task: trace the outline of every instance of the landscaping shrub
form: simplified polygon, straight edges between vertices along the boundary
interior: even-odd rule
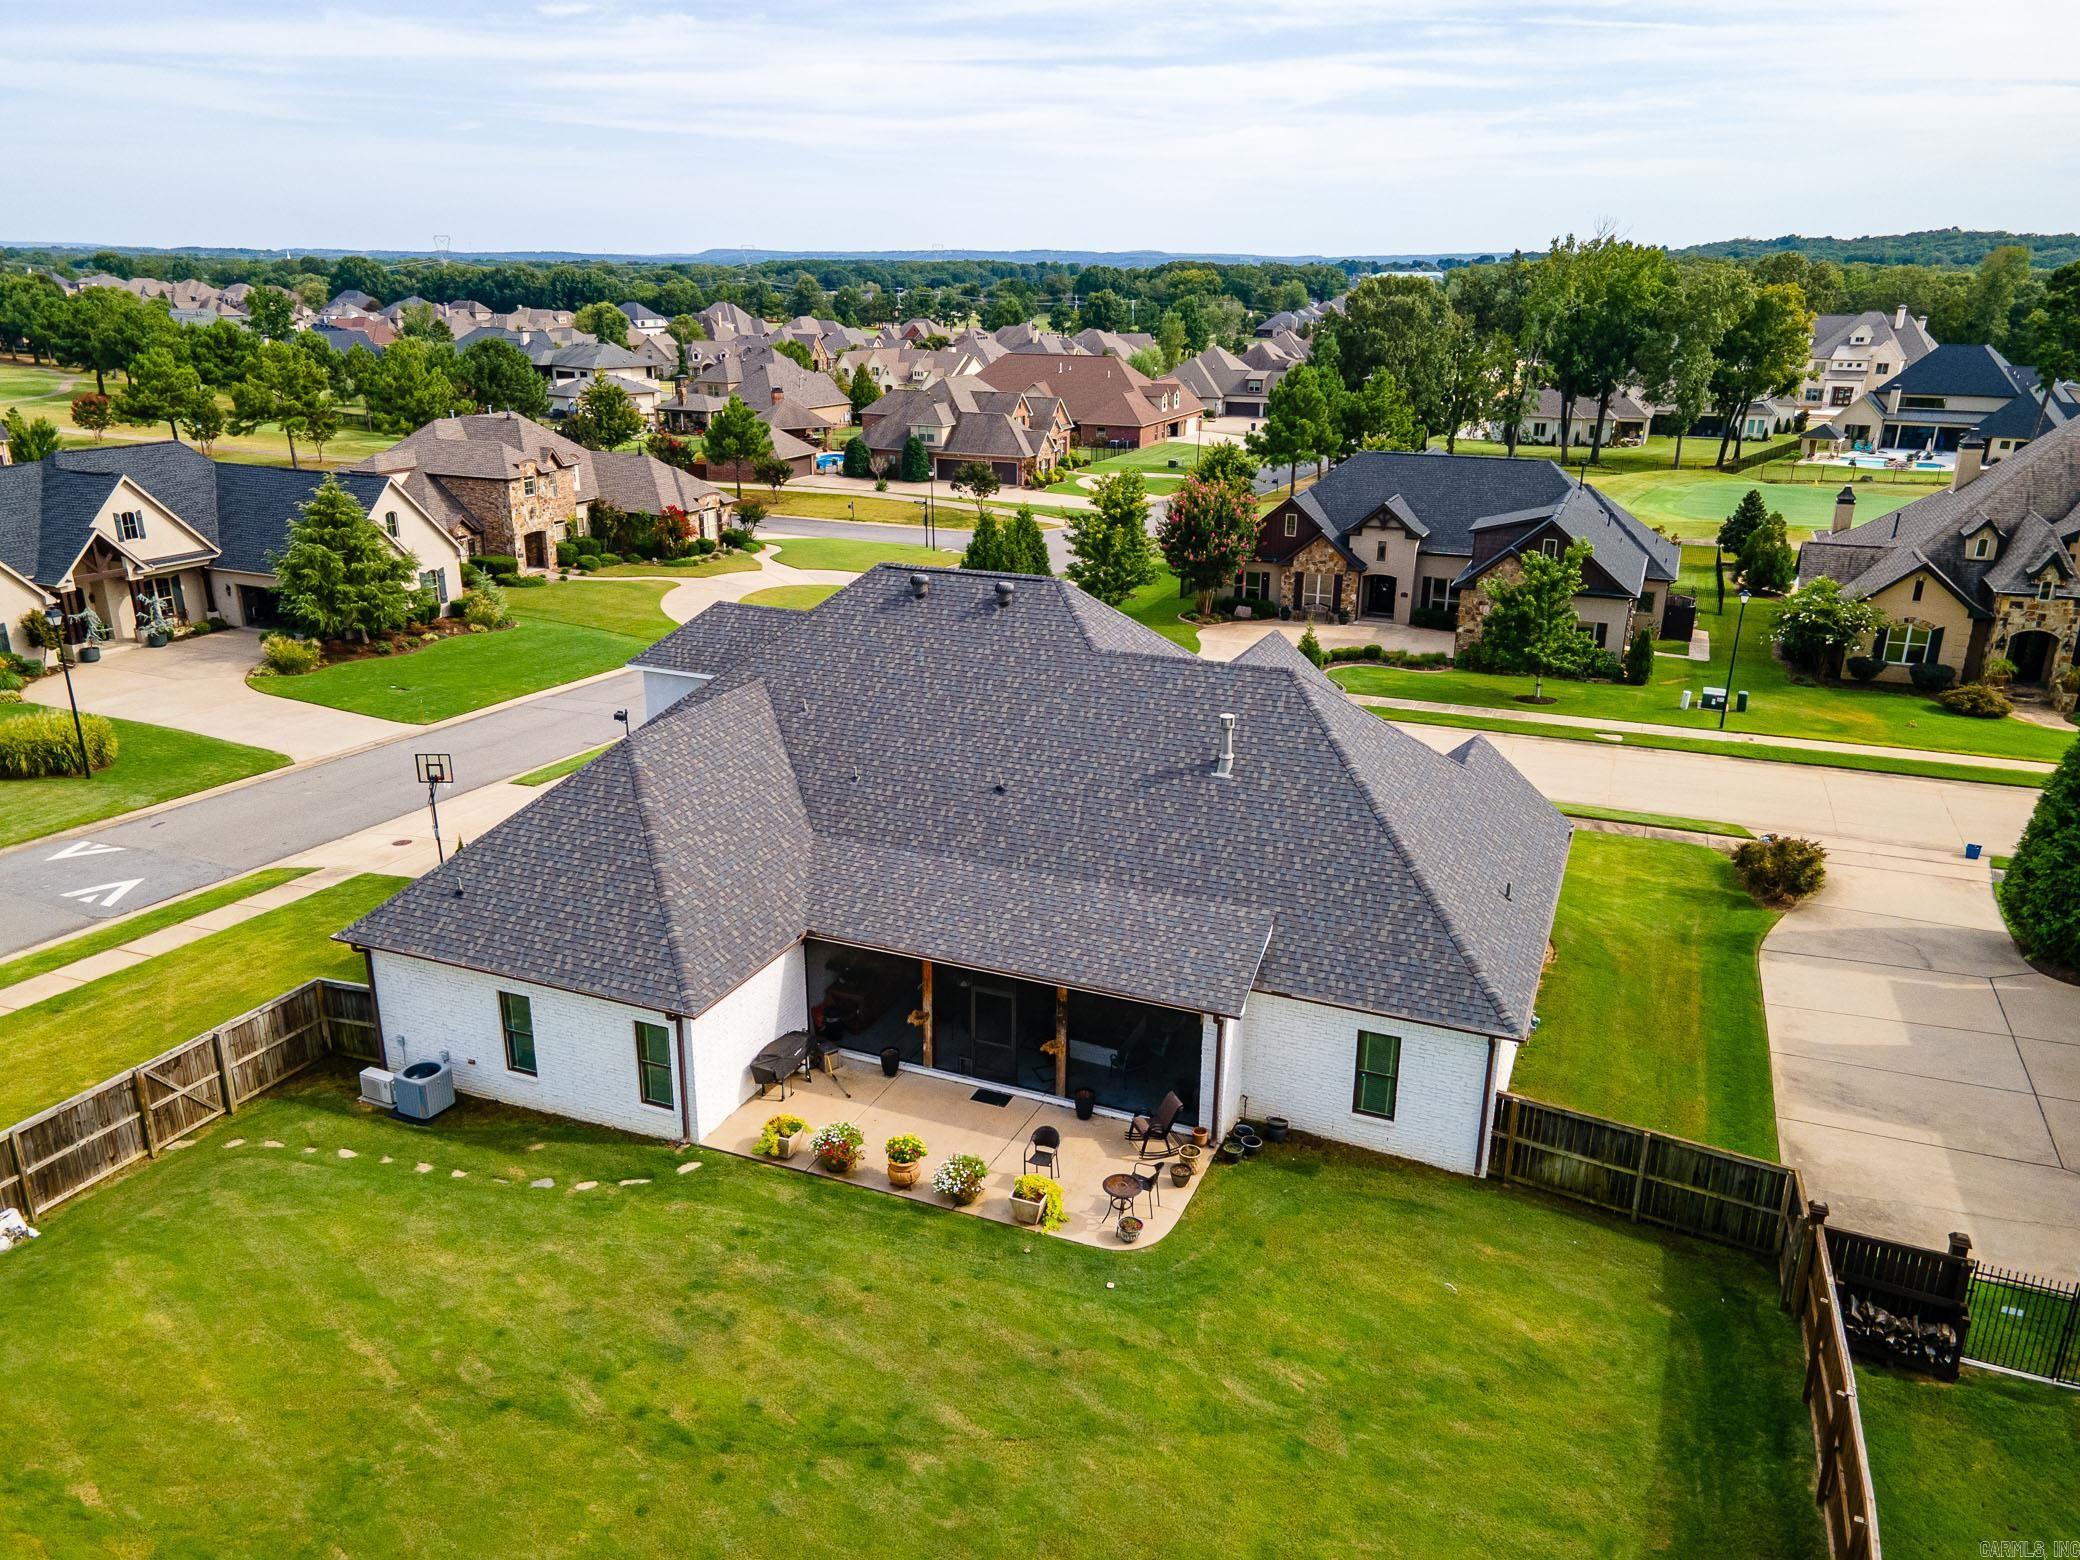
[[[1626,665],[1615,653],[1602,649],[1597,649],[1590,651],[1578,675],[1591,680],[1623,682],[1628,680]]]
[[[0,692],[6,692],[17,691],[24,686],[24,679],[12,672],[4,669],[0,669]]]
[[[1999,901],[2019,945],[2033,957],[2070,969],[2080,969],[2080,894],[2074,891],[2080,880],[2080,743],[2069,747],[2055,772],[2049,777],[1998,891]]]
[[[1409,613],[1409,622],[1411,627],[1447,631],[1453,630],[1457,623],[1456,611],[1446,608],[1416,608]]]
[[[758,526],[766,518],[768,510],[766,505],[755,500],[744,500],[737,508],[737,528],[748,540],[756,531]]]
[[[503,592],[497,585],[487,580],[483,586],[458,598],[463,619],[474,629],[489,629],[502,628],[513,620]]]
[[[265,670],[276,675],[290,676],[307,674],[317,668],[321,659],[320,647],[314,642],[276,633],[267,635],[262,642],[262,665]]]
[[[573,539],[557,542],[555,552],[558,567],[567,569],[575,566],[579,555],[579,547]]]
[[[1644,686],[1651,680],[1655,653],[1652,629],[1641,627],[1634,634],[1628,647],[1623,669],[1625,682],[1635,686]]]
[[[754,540],[753,533],[747,529],[737,527],[725,528],[721,533],[721,543],[726,548],[735,550],[750,549]]]
[[[1311,623],[1306,629],[1298,643],[1298,649],[1314,666],[1321,667],[1327,657]]]
[[[1937,695],[1938,701],[1954,713],[1977,718],[1995,719],[2011,714],[2015,708],[2012,701],[1997,687],[1985,682],[1976,682],[1948,689]]]
[[[594,561],[597,567],[614,567],[624,561],[621,555],[610,552],[601,552]]]
[[[503,589],[526,589],[545,587],[549,582],[545,576],[524,574],[514,576],[503,581]]]
[[[844,446],[843,475],[853,478],[865,478],[872,475],[872,453],[863,436],[856,435]]]
[[[2004,689],[2012,682],[2017,669],[2012,661],[2003,656],[1995,655],[1988,658],[1982,668],[1979,681],[1993,688]]]
[[[1375,642],[1363,646],[1363,659],[1379,662],[1385,658],[1385,647]]]
[[[0,779],[30,779],[79,774],[79,734],[68,711],[46,710],[0,721]],[[113,724],[107,717],[88,714],[80,716],[80,732],[84,733],[90,769],[104,769],[117,758],[120,743]]]
[[[47,651],[57,650],[61,642],[59,633],[45,619],[41,611],[33,610],[24,613],[18,621],[18,630],[25,645]]]
[[[409,622],[414,625],[422,625],[432,621],[440,615],[440,604],[435,592],[430,588],[423,588],[414,592],[409,610]]]
[[[12,688],[0,687],[0,705],[18,705],[24,702],[23,696],[18,688]]]
[[[714,539],[706,537],[695,538],[689,549],[692,556],[696,558],[705,558],[714,554],[717,550],[718,544]]]
[[[1883,663],[1870,656],[1858,655],[1848,658],[1845,664],[1850,676],[1859,682],[1867,683],[1874,679],[1882,669]]]
[[[1925,693],[1935,694],[1950,686],[1956,679],[1956,668],[1944,664],[1923,662],[1909,667],[1910,678],[1915,688]]]
[[[11,652],[0,652],[0,669],[27,682],[32,681],[46,673],[41,661]]]
[[[1818,892],[1825,880],[1825,849],[1814,841],[1789,836],[1777,836],[1741,842],[1733,852],[1733,865],[1743,885],[1759,903],[1776,906],[1789,906]]]
[[[2080,693],[2080,665],[2068,667],[2059,674],[2055,684],[2057,691],[2064,693]]]
[[[514,557],[506,555],[480,555],[476,561],[480,571],[499,579],[503,579],[519,574],[518,560]]]

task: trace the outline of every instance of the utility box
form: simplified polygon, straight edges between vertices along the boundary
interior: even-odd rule
[[[382,1067],[370,1066],[360,1072],[360,1097],[365,1102],[386,1108],[395,1107],[394,1074]]]
[[[1749,708],[1749,691],[1744,689],[1737,692],[1734,708],[1736,713],[1746,713]]]
[[[396,1113],[406,1120],[430,1121],[455,1103],[455,1090],[452,1070],[446,1062],[423,1061],[409,1066],[396,1076],[393,1083]]]

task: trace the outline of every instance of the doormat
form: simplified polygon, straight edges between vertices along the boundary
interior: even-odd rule
[[[977,1089],[970,1095],[973,1101],[999,1107],[1006,1106],[1012,1102],[1013,1096],[999,1091],[987,1089]]]

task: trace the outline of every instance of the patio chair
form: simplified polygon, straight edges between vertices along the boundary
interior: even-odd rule
[[[1182,1109],[1182,1101],[1173,1090],[1163,1097],[1153,1117],[1137,1113],[1130,1122],[1126,1134],[1129,1141],[1138,1144],[1138,1156],[1143,1159],[1167,1157],[1176,1150],[1174,1124]]]
[[[1159,1186],[1166,1164],[1159,1162],[1150,1167],[1145,1174],[1140,1168],[1128,1171],[1142,1188],[1142,1194],[1148,1196],[1151,1202],[1151,1211],[1160,1205]]]
[[[1035,1130],[1024,1153],[1023,1170],[1028,1173],[1039,1171],[1056,1179],[1060,1178],[1060,1151],[1061,1139],[1059,1130],[1051,1126],[1041,1126]]]

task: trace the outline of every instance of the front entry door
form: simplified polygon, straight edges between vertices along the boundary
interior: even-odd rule
[[[971,1033],[973,1040],[973,1064],[975,1075],[1003,1082],[1016,1082],[1016,993],[1010,990],[978,986],[971,990]]]
[[[1368,574],[1365,578],[1365,596],[1363,610],[1366,615],[1390,618],[1394,617],[1397,594],[1397,577]]]
[[[546,569],[548,564],[547,534],[538,530],[524,534],[523,549],[527,567],[534,569]]]

